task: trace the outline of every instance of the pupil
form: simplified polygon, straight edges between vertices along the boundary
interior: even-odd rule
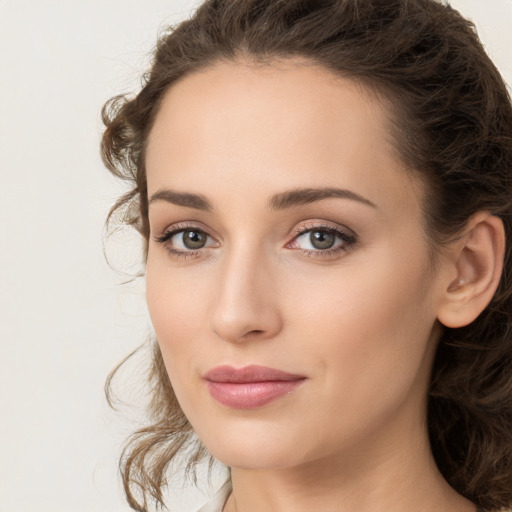
[[[313,231],[310,235],[310,239],[311,243],[315,248],[320,249],[329,249],[334,245],[335,241],[335,234],[324,231]]]
[[[190,249],[198,249],[203,247],[205,243],[206,239],[204,233],[197,231],[188,231],[183,233],[183,242],[186,247]]]

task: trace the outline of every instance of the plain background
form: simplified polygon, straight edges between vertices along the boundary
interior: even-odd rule
[[[123,407],[117,415],[107,407],[103,392],[104,379],[112,367],[143,341],[151,327],[144,303],[144,284],[142,279],[123,286],[128,277],[107,267],[103,253],[103,222],[109,207],[124,190],[103,168],[97,150],[102,129],[99,114],[102,105],[111,95],[137,90],[141,73],[146,69],[159,28],[187,17],[197,2],[185,0],[0,0],[0,241],[0,512],[127,512],[117,474],[117,458],[123,439],[141,421],[137,407]],[[483,41],[508,83],[512,85],[512,0],[454,0],[450,3],[475,21]],[[118,233],[106,245],[114,266],[133,272],[138,269],[139,247],[135,237]],[[168,502],[180,511],[192,510],[206,499],[207,488],[202,492],[186,489]],[[138,402],[137,385],[126,383],[124,397]],[[141,358],[130,365],[130,372],[142,374]]]

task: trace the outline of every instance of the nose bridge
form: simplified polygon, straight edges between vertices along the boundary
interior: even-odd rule
[[[251,246],[250,242],[246,243],[240,241],[225,252],[220,268],[218,293],[212,314],[212,328],[218,336],[228,341],[238,342],[248,339],[248,335],[262,337],[269,337],[277,333],[280,328],[280,321],[274,275],[269,258],[265,256],[264,252]]]

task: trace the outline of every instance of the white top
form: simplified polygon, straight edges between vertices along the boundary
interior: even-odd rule
[[[213,498],[200,508],[197,512],[221,512],[224,507],[227,500],[232,490],[231,480],[227,480],[223,485],[216,493]]]

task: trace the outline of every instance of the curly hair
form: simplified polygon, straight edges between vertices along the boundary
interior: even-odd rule
[[[165,92],[179,79],[218,62],[244,58],[263,65],[277,58],[302,57],[344,77],[359,81],[388,101],[393,128],[392,141],[406,165],[426,182],[428,198],[423,205],[427,228],[435,252],[465,225],[471,215],[484,209],[503,219],[507,240],[512,241],[512,106],[506,85],[480,43],[473,24],[448,5],[435,0],[206,0],[190,18],[165,32],[157,44],[152,65],[137,96],[116,96],[105,104],[102,112],[105,129],[101,149],[104,164],[114,175],[130,183],[131,189],[112,207],[107,222],[120,213],[125,223],[136,228],[145,240],[144,261],[149,237],[145,152],[148,135]],[[486,511],[512,507],[512,252],[508,246],[501,281],[492,302],[474,322],[463,328],[445,330],[438,345],[429,393],[427,418],[432,450],[439,469],[453,488]],[[147,512],[149,499],[163,505],[163,490],[169,465],[178,453],[187,452],[188,470],[208,454],[196,438],[177,401],[167,375],[158,346],[155,342],[150,378],[152,398],[148,408],[152,424],[136,432],[127,442],[120,465],[128,502],[133,509]]]

